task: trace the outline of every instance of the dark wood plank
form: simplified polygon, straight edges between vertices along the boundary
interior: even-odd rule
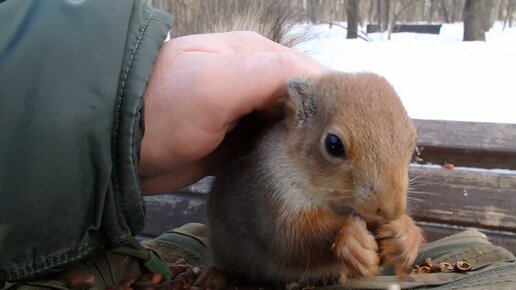
[[[142,234],[149,236],[156,236],[169,230],[192,222],[206,223],[205,212],[207,195],[203,193],[187,192],[178,192],[164,195],[150,196],[144,197],[146,209],[146,226]]]
[[[413,165],[410,170],[410,177],[414,179],[409,199],[411,215],[418,220],[460,226],[472,226],[482,228],[512,232],[516,232],[516,171],[504,170],[475,170],[464,168],[449,170],[439,166],[423,166]],[[167,218],[185,221],[190,218],[188,211],[183,218],[181,214],[187,207],[197,209],[188,203],[188,198],[199,199],[199,194],[193,194],[189,196],[186,192],[197,192],[208,193],[211,179],[206,179],[201,182],[187,188],[173,199],[165,202],[159,197],[145,198],[157,207],[168,208],[170,212],[166,213]]]
[[[202,193],[182,192],[160,196],[150,197],[145,197],[147,212],[147,226],[141,235],[148,239],[159,235],[169,230],[183,225],[190,222],[195,222],[206,223],[204,212],[205,208],[206,194]],[[417,221],[418,225],[425,231],[425,239],[430,242],[448,236],[466,229],[466,227],[454,225],[433,223],[422,221]],[[477,228],[487,235],[489,239],[493,244],[501,246],[516,254],[516,234],[512,232],[507,232]]]
[[[411,214],[416,220],[462,226],[474,226],[489,229],[516,232],[516,171],[456,169],[451,170],[436,166],[416,166],[410,169],[410,178],[416,178],[414,186],[411,186],[410,203]]]
[[[516,171],[502,170],[475,170],[459,168],[450,170],[437,166],[423,166],[413,165],[410,171],[410,177],[414,179],[409,196],[409,211],[416,220],[458,226],[472,226],[481,228],[511,232],[516,232]],[[155,232],[153,228],[163,229],[162,224],[169,226],[178,226],[184,223],[195,221],[204,222],[203,204],[210,185],[210,180],[205,180],[176,194],[168,196],[145,197],[147,204],[149,230]],[[172,220],[175,224],[171,225]]]
[[[442,164],[446,161],[461,167],[450,170],[437,166],[412,166],[410,172],[411,178],[417,177],[411,189],[409,210],[411,214],[424,228],[430,241],[462,230],[465,227],[477,227],[486,233],[494,243],[516,252],[516,125],[506,124],[476,123],[441,121],[415,120],[420,132],[419,146],[423,149],[420,156],[426,162]],[[153,197],[145,197],[147,209],[147,225],[144,235],[154,236],[172,228],[177,227],[189,222],[205,222],[204,212],[206,197],[212,180],[206,179],[175,194]],[[493,168],[503,168],[511,170],[493,170],[466,168],[464,167]]]
[[[414,119],[414,122],[418,128],[419,136],[419,140],[418,145],[421,150],[421,155],[422,163],[444,164],[444,162],[450,162],[458,166],[468,167],[489,168],[516,169],[516,124],[477,123],[469,122],[423,120]]]

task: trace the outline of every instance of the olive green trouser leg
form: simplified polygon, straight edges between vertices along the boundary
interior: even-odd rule
[[[473,229],[462,232],[427,244],[422,247],[414,264],[422,264],[426,258],[431,258],[435,263],[446,262],[466,261],[472,265],[472,270],[465,273],[432,273],[412,275],[400,279],[393,274],[392,269],[384,269],[383,273],[379,276],[371,278],[352,280],[342,285],[329,286],[316,288],[320,290],[368,289],[425,289],[516,289],[516,259],[514,255],[505,249],[491,244],[482,233]],[[201,224],[188,224],[180,228],[168,232],[153,240],[144,242],[144,246],[155,250],[165,262],[172,263],[182,257],[190,264],[197,266],[205,266],[210,262],[206,245],[206,227]]]
[[[168,276],[171,274],[168,266],[159,259],[155,253],[141,246],[136,240],[132,240],[127,244],[112,250],[98,251],[79,263],[73,264],[64,271],[50,277],[27,282],[21,282],[13,285],[8,289],[25,290],[48,289],[64,289],[62,290],[75,289],[103,290],[119,284],[130,279],[134,279],[142,275],[144,268],[146,272],[159,273]]]

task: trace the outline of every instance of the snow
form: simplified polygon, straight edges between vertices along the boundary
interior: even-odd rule
[[[382,75],[395,87],[411,118],[442,120],[508,123],[516,123],[516,94],[515,90],[516,80],[516,27],[502,29],[502,23],[496,23],[486,35],[486,42],[462,42],[463,23],[455,24],[443,24],[440,35],[405,33],[394,33],[389,41],[386,33],[376,33],[367,35],[372,41],[365,41],[360,39],[346,40],[346,30],[338,26],[318,25],[312,28],[313,38],[298,47],[329,68],[341,71],[352,72],[368,71]]]

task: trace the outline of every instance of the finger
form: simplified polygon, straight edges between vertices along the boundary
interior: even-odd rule
[[[284,46],[265,37],[255,32],[249,31],[234,31],[236,32],[215,33],[190,35],[176,38],[169,41],[166,45],[177,51],[192,52],[231,53],[258,52],[266,52],[287,53],[302,54],[302,53],[291,48]]]
[[[321,74],[325,71],[320,64],[305,56],[283,53],[256,52],[254,53],[224,54],[214,55],[202,53],[191,53],[187,57],[194,57],[200,62],[204,64],[203,69],[195,72],[194,80],[200,87],[204,83],[210,82],[210,87],[205,86],[206,91],[201,90],[200,94],[213,96],[212,103],[228,118],[226,122],[232,122],[244,115],[256,110],[262,109],[274,103],[282,96],[286,95],[286,81],[293,76],[311,76]],[[221,81],[213,81],[214,78]]]

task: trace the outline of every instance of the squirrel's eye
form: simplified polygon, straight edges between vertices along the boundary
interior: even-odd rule
[[[340,138],[337,136],[333,134],[328,134],[325,139],[325,148],[329,155],[333,157],[338,158],[344,159],[346,157],[345,154],[344,146]]]

